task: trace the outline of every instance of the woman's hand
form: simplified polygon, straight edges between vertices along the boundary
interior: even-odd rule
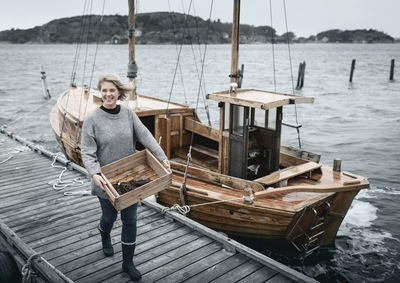
[[[92,176],[92,178],[95,184],[99,187],[104,191],[106,191],[106,183],[104,179],[100,175],[96,174]]]
[[[163,164],[165,168],[170,169],[170,164],[168,159],[166,159],[162,161]]]

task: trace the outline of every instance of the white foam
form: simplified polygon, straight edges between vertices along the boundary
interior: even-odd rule
[[[357,200],[354,200],[345,218],[342,223],[342,227],[344,226],[351,225],[357,227],[369,227],[371,226],[373,221],[377,219],[377,208],[375,207],[371,204],[370,203]]]
[[[370,229],[374,221],[378,218],[377,213],[378,209],[370,203],[358,200],[354,200],[351,207],[348,212],[338,232],[338,236],[347,236],[352,238],[354,242],[368,242],[367,246],[374,245],[376,250],[380,250],[384,249],[383,244],[384,239],[389,238],[393,238],[390,232],[384,231],[376,231],[374,228]]]

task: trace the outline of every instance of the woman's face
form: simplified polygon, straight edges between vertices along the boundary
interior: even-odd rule
[[[119,93],[118,90],[114,84],[110,82],[103,82],[101,85],[101,94],[103,102],[103,106],[108,109],[112,109],[116,107],[117,101],[119,97]]]

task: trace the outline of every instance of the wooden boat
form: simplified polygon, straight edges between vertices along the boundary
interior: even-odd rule
[[[178,204],[190,207],[189,217],[213,229],[232,235],[270,239],[288,239],[298,250],[308,254],[321,245],[328,245],[333,243],[338,230],[354,198],[360,190],[370,186],[366,178],[338,170],[319,163],[320,156],[302,150],[281,146],[282,110],[285,105],[314,102],[311,98],[253,89],[242,89],[236,88],[238,77],[238,50],[239,0],[234,0],[234,17],[232,33],[232,45],[231,84],[229,89],[207,95],[208,99],[218,102],[220,113],[219,128],[214,128],[202,123],[193,108],[180,104],[140,95],[140,108],[136,108],[136,102],[133,98],[124,103],[133,108],[144,123],[154,135],[170,160],[173,171],[173,181],[171,186],[158,194],[157,201],[168,207]],[[101,105],[101,98],[98,90],[79,87],[70,87],[58,100],[51,113],[51,124],[61,148],[66,156],[75,163],[83,165],[80,154],[80,133],[83,119],[88,112]],[[133,36],[130,43],[130,54],[134,54]],[[130,55],[130,64],[134,63],[134,57]],[[130,14],[130,23],[134,22],[132,18],[134,14]],[[132,9],[134,1],[129,1]]]

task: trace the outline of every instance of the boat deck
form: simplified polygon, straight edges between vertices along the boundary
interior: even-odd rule
[[[84,169],[74,164],[63,174],[63,179],[68,180],[81,177],[85,183],[79,188],[68,187],[61,190],[54,190],[48,183],[58,178],[62,169],[51,167],[52,160],[47,156],[52,154],[13,134],[14,139],[9,138],[12,134],[3,130],[0,139],[0,242],[14,254],[20,254],[23,260],[17,264],[22,265],[29,257],[36,253],[43,259],[33,263],[33,267],[48,266],[39,270],[43,279],[55,282],[128,282],[129,278],[121,270],[121,248],[120,243],[121,223],[118,219],[112,233],[115,255],[111,257],[105,257],[102,252],[99,233],[96,228],[101,211],[97,199],[92,196],[75,195],[64,196],[65,192],[79,193],[84,190],[90,190],[90,184],[84,173]],[[138,232],[136,252],[134,262],[143,275],[141,282],[301,282],[316,282],[311,279],[225,236],[174,212],[162,212],[162,206],[149,200],[141,201],[138,210]],[[59,157],[55,165],[63,166],[67,161]],[[28,147],[20,143],[28,143]]]

